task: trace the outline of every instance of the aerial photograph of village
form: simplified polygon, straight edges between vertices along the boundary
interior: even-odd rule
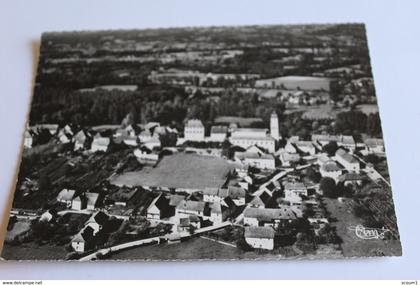
[[[42,35],[39,60],[28,121],[22,140],[22,154],[10,216],[1,219],[8,226],[1,257],[6,260],[251,260],[398,256],[402,253],[367,42],[365,25],[361,24],[213,27],[75,32],[50,32]]]

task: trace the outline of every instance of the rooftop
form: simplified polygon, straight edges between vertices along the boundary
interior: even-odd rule
[[[331,160],[330,160],[326,162],[320,167],[324,170],[324,171],[329,172],[339,171],[341,169],[337,164],[335,161]]]
[[[240,159],[261,159],[270,160],[274,160],[274,158],[272,155],[268,154],[264,154],[249,152],[235,152],[234,155],[235,158]]]
[[[60,191],[57,197],[57,200],[63,200],[70,201],[72,200],[74,196],[76,191],[75,190],[63,189],[64,190]]]
[[[291,209],[287,208],[276,209],[266,208],[246,208],[243,213],[244,213],[244,217],[253,218],[255,218],[260,221],[271,222],[269,221],[285,219],[287,220],[292,219],[296,219],[296,215]]]
[[[229,129],[225,126],[212,126],[211,129],[211,133],[216,134],[226,134],[228,130]]]
[[[346,151],[342,149],[338,149],[336,152],[336,155],[339,156],[346,161],[350,163],[358,163],[358,161],[354,156],[350,154]]]
[[[192,120],[188,120],[185,126],[185,127],[192,128],[204,128],[204,126],[201,121],[202,120],[194,119],[190,119]]]
[[[273,239],[275,234],[275,230],[269,227],[246,227],[245,230],[245,237],[248,238],[258,238]]]
[[[183,210],[195,211],[199,211],[203,212],[205,207],[205,202],[198,201],[194,201],[188,200],[189,201],[182,200],[176,207],[176,209]]]

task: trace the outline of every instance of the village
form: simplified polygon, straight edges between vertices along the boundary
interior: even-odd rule
[[[199,119],[187,120],[182,135],[178,130],[152,122],[142,125],[115,126],[110,130],[103,127],[77,130],[69,125],[36,125],[26,131],[24,145],[25,149],[31,149],[35,136],[47,131],[58,144],[71,145],[70,151],[86,155],[108,152],[115,144],[122,144],[130,149],[139,162],[152,170],[169,159],[185,156],[188,162],[199,161],[197,167],[206,167],[206,162],[200,165],[201,161],[217,160],[225,170],[219,177],[200,178],[199,182],[191,185],[189,176],[177,184],[170,180],[179,180],[169,172],[165,173],[166,178],[147,181],[141,179],[141,173],[133,173],[140,177],[137,181],[132,179],[132,173],[112,174],[108,181],[121,188],[111,195],[82,189],[62,189],[58,194],[54,206],[39,215],[39,222],[55,223],[60,215],[67,213],[82,213],[90,216],[78,232],[71,238],[71,248],[80,256],[105,246],[106,242],[100,233],[112,219],[127,221],[141,215],[150,227],[159,224],[168,226],[161,230],[160,235],[170,242],[179,242],[194,235],[197,230],[214,229],[235,225],[243,228],[243,239],[250,248],[270,251],[282,244],[278,239],[294,239],[308,231],[316,235],[329,237],[335,234],[329,225],[329,217],[323,207],[321,199],[324,195],[333,195],[341,201],[350,197],[352,191],[371,181],[385,180],[375,169],[371,163],[366,163],[354,153],[384,155],[384,145],[382,139],[368,138],[363,142],[356,142],[352,136],[344,135],[312,134],[310,140],[303,140],[298,137],[281,138],[278,117],[274,111],[271,115],[269,129],[243,128],[236,124],[211,126],[208,131]],[[139,188],[150,193],[151,198],[141,212],[134,213],[130,204]],[[160,137],[167,134],[173,134],[177,137],[175,147],[162,147]],[[338,191],[336,184],[350,192],[333,194],[326,191]],[[330,238],[330,243],[338,243],[338,239]],[[133,231],[133,227],[124,227],[127,232]],[[176,168],[183,168],[184,164],[178,164]],[[211,175],[204,169],[203,175]],[[103,204],[107,200],[113,203]]]
[[[345,26],[344,34],[336,32],[336,26],[320,26],[262,27],[243,27],[240,34],[233,28],[205,31],[209,36],[203,38],[201,29],[180,30],[175,39],[171,30],[153,30],[142,33],[100,32],[82,35],[87,40],[74,42],[70,37],[52,33],[43,35],[43,52],[54,56],[41,61],[28,124],[24,134],[22,162],[19,171],[4,250],[6,258],[87,260],[102,259],[198,259],[331,257],[358,256],[360,250],[369,249],[364,254],[372,256],[392,254],[400,249],[382,132],[363,27],[358,25]],[[383,240],[367,241],[358,239],[354,230],[357,226],[384,231]]]

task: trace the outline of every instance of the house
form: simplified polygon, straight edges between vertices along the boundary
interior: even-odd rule
[[[33,133],[31,131],[27,130],[26,130],[24,134],[24,147],[27,148],[31,148],[33,144]]]
[[[178,226],[177,225],[178,232],[184,232],[189,233],[193,230],[201,228],[201,221],[199,217],[195,215],[191,215],[180,219]]]
[[[356,147],[356,143],[353,137],[351,136],[336,135],[332,135],[326,134],[327,135],[321,134],[313,134],[311,137],[312,142],[322,147],[326,145],[331,142],[336,142],[338,146],[347,148],[351,151],[354,151]]]
[[[74,134],[72,127],[68,124],[66,124],[62,129],[65,133],[71,136],[75,135]]]
[[[137,137],[127,137],[123,139],[123,143],[128,146],[137,146],[138,144]]]
[[[276,228],[282,223],[289,223],[297,218],[296,214],[289,208],[279,208],[275,209],[269,208],[254,208],[250,207],[245,209],[243,213],[244,217],[244,225],[255,226],[259,226],[272,227]]]
[[[125,127],[120,128],[115,131],[114,137],[119,138],[117,137],[126,138],[130,138],[136,137],[137,129],[138,129],[137,126],[131,125],[130,124]]]
[[[360,164],[358,160],[352,155],[343,149],[338,149],[336,152],[335,156],[335,160],[348,170],[350,172],[360,173]]]
[[[244,176],[239,176],[239,178],[237,182],[238,185],[244,189],[247,190],[249,189],[249,186],[253,184],[253,178],[248,175]]]
[[[222,198],[219,195],[219,188],[210,187],[206,187],[203,191],[203,201],[212,203],[215,202],[221,202]]]
[[[32,130],[36,130],[38,131],[42,130],[46,130],[51,134],[49,135],[53,135],[53,136],[57,134],[59,127],[59,125],[57,124],[39,124],[32,127],[31,128]]]
[[[138,129],[139,129],[136,125],[130,124],[124,128],[125,133],[126,131],[126,136],[131,137],[136,137],[137,135]]]
[[[213,141],[218,142],[222,142],[226,139],[227,135],[228,128],[225,126],[212,126],[210,132],[210,140]]]
[[[143,143],[143,146],[151,150],[154,150],[155,148],[159,148],[161,147],[161,143],[159,139],[159,138],[152,137],[152,138],[148,140]]]
[[[138,127],[135,125],[129,125],[127,126],[119,129],[115,132],[114,136],[114,140],[117,144],[122,142],[127,145],[130,146],[137,146],[138,144],[137,137],[137,133]]]
[[[275,233],[274,229],[267,227],[258,227],[252,226],[250,227],[245,227],[245,232],[244,234],[245,240],[250,246],[254,248],[259,249],[273,250],[274,248],[274,239]]]
[[[148,163],[155,164],[159,159],[159,155],[151,152],[152,151],[148,151],[139,149],[135,149],[134,152],[134,154],[141,163]]]
[[[338,146],[344,147],[348,149],[352,152],[356,149],[356,143],[353,137],[353,136],[344,135],[340,137],[340,141],[338,142]]]
[[[108,149],[110,142],[110,138],[104,137],[101,136],[99,132],[98,134],[96,134],[94,138],[91,146],[91,151],[94,152],[100,152],[98,151],[106,152]]]
[[[235,169],[235,171],[239,177],[244,177],[248,175],[249,169],[249,165],[242,163],[240,163],[234,162],[233,165]]]
[[[72,209],[77,210],[81,210],[85,209],[90,210],[94,210],[96,207],[98,202],[99,194],[100,193],[86,192],[88,193],[84,193],[73,199],[72,204]]]
[[[100,232],[109,220],[109,216],[103,212],[96,212],[89,218],[84,227],[79,233],[75,235],[71,241],[71,245],[73,249],[77,252],[84,252],[92,247],[95,236]]]
[[[249,202],[249,206],[255,208],[265,208],[267,205],[272,196],[271,196],[265,191],[263,191],[263,192],[258,195],[257,195]]]
[[[306,186],[301,182],[287,182],[284,186],[285,200],[289,202],[293,205],[302,203],[302,196],[308,196],[308,191]]]
[[[57,216],[57,211],[53,209],[51,209],[46,211],[40,216],[39,221],[44,222],[49,222],[56,218]]]
[[[343,183],[344,186],[350,186],[348,185],[357,186],[361,186],[366,178],[363,176],[357,173],[345,173],[338,178],[338,181]]]
[[[235,152],[233,157],[237,160],[242,161],[246,164],[260,169],[266,169],[273,170],[276,168],[275,165],[275,160],[273,156],[269,154],[264,154],[249,152]]]
[[[228,186],[227,191],[227,197],[230,197],[235,204],[236,206],[240,206],[245,205],[246,191],[244,188],[235,186]]]
[[[184,217],[190,215],[204,216],[205,205],[205,202],[188,200],[188,201],[183,200],[177,205],[175,210],[178,217]]]
[[[300,161],[300,156],[298,153],[294,153],[282,152],[279,157],[280,161],[282,166],[286,167],[290,167],[292,164],[297,162]]]
[[[231,144],[239,146],[246,149],[251,146],[256,145],[266,150],[271,153],[275,153],[275,144],[276,140],[272,137],[268,135],[268,129],[242,128],[237,128],[233,130],[230,139]]]
[[[222,223],[222,208],[220,203],[216,202],[212,203],[209,203],[210,212],[210,216],[209,218],[213,223],[214,224],[218,224]]]
[[[72,138],[72,135],[70,133],[66,132],[64,128],[62,129],[60,129],[57,136],[59,140],[62,144],[66,144],[71,142]]]
[[[204,141],[205,134],[205,130],[204,126],[201,121],[202,120],[193,119],[192,120],[188,120],[184,128],[184,137],[186,141]]]
[[[94,213],[85,224],[85,228],[87,227],[91,227],[93,230],[93,235],[96,235],[103,227],[109,220],[109,216],[103,212],[101,211],[97,211],[99,212]]]
[[[295,146],[294,146],[289,140],[284,147],[284,151],[286,151],[288,153],[297,153],[297,150]]]
[[[185,200],[185,196],[173,194],[169,196],[169,206],[175,208],[181,201]]]
[[[72,201],[74,197],[76,192],[75,190],[63,189],[64,190],[60,191],[57,197],[57,201],[63,203],[65,203],[69,208],[72,204]]]
[[[89,210],[94,210],[98,206],[99,198],[99,193],[88,192],[84,194],[87,199],[86,209]]]
[[[75,133],[77,134],[73,137],[74,141],[74,151],[86,149],[90,148],[89,144],[91,143],[91,138],[90,134],[83,130],[78,131],[80,132]]]
[[[152,134],[150,130],[148,129],[144,129],[146,130],[141,131],[138,137],[140,141],[141,142],[143,143],[152,139]]]
[[[319,153],[318,155],[317,153],[317,158],[316,163],[321,166],[325,163],[329,162],[332,159],[327,155],[329,154],[323,153]]]
[[[224,199],[228,197],[231,198],[235,205],[240,206],[245,204],[245,202],[246,190],[240,187],[234,186],[228,186],[228,188],[205,188],[203,191],[203,201],[206,202],[215,203],[213,202],[221,203]]]
[[[134,188],[121,188],[113,194],[107,196],[110,201],[113,201],[114,205],[126,207],[129,203],[133,202],[137,196],[138,192],[139,192],[138,189]]]
[[[321,165],[320,168],[320,173],[322,177],[329,177],[335,180],[336,184],[338,181],[339,176],[342,174],[342,169],[338,166],[336,162],[332,160],[329,160]]]
[[[160,220],[168,217],[171,216],[171,209],[169,205],[169,200],[162,194],[160,194],[154,199],[148,207],[147,210],[147,218],[149,219],[153,219]]]
[[[316,153],[316,149],[312,142],[310,141],[299,141],[295,143],[296,146],[301,152],[306,153],[310,155],[314,155]]]
[[[376,154],[383,155],[385,152],[384,143],[383,139],[375,138],[369,138],[364,140],[366,150],[368,154]]]
[[[85,195],[83,193],[72,200],[72,203],[71,208],[74,210],[79,210],[86,209],[87,205],[87,199]]]
[[[91,242],[94,236],[93,232],[93,228],[89,227],[85,227],[79,233],[75,235],[71,241],[71,245],[73,249],[77,252],[81,253],[87,251],[91,244]]]

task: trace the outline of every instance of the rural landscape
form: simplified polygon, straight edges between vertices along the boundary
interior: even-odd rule
[[[42,35],[38,68],[28,122],[23,139],[23,151],[9,220],[2,252],[3,260],[204,260],[326,258],[397,256],[402,255],[365,29],[363,24],[331,24],[327,25],[302,25],[182,28],[85,32],[50,32]]]

